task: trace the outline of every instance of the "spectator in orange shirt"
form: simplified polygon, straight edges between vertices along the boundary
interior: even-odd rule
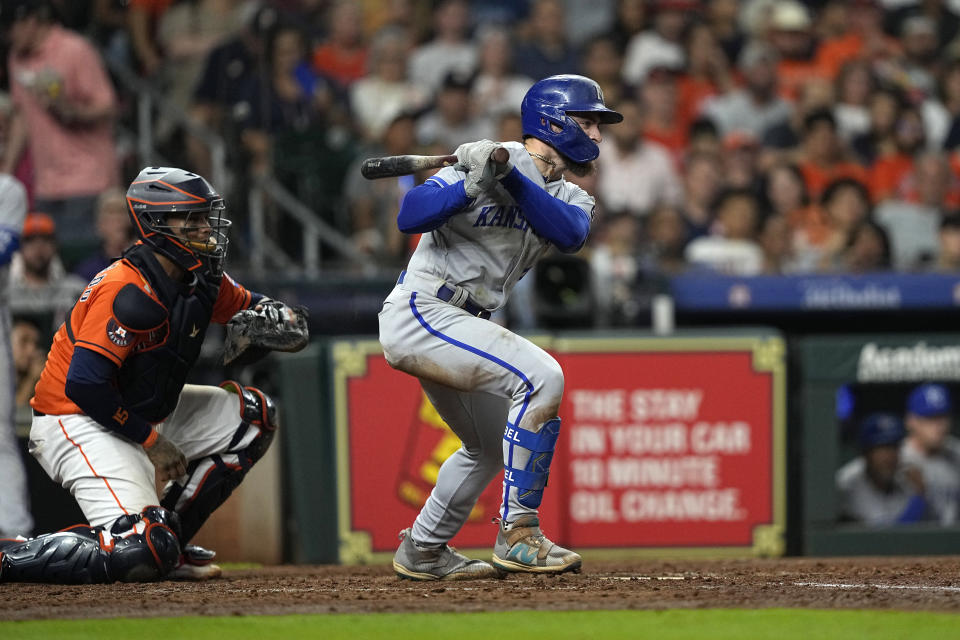
[[[330,34],[328,39],[314,50],[312,61],[315,70],[333,79],[342,87],[346,87],[365,75],[367,70],[367,47],[363,39],[362,23],[363,19],[362,10],[351,0],[339,0],[330,11]]]
[[[638,91],[643,121],[643,136],[668,148],[673,154],[675,159],[679,159],[688,143],[688,125],[681,119],[678,109],[678,99],[677,84],[678,68],[669,66],[657,66],[650,70]]]
[[[901,111],[894,128],[895,150],[878,158],[870,168],[870,186],[871,196],[874,202],[880,202],[901,192],[904,187],[901,183],[913,170],[914,156],[924,148],[926,141],[920,110],[908,104]]]
[[[829,182],[842,177],[853,178],[865,186],[868,182],[868,177],[865,169],[847,158],[845,151],[838,137],[835,118],[829,109],[811,111],[804,119],[803,136],[799,153],[800,160],[799,165],[804,176],[808,191],[813,198],[818,198]]]
[[[853,0],[846,9],[846,22],[848,29],[844,35],[826,40],[818,48],[815,64],[823,75],[831,79],[835,78],[844,64],[855,59],[864,60],[871,64],[875,61],[891,58],[899,53],[899,45],[897,40],[885,34],[883,26],[884,14],[876,0]]]
[[[796,99],[801,86],[813,77],[822,77],[822,72],[814,63],[813,57],[817,46],[811,30],[812,23],[809,13],[803,4],[790,0],[782,0],[774,4],[770,17],[768,39],[778,52],[780,59],[777,69],[777,74],[782,95],[791,100]]]

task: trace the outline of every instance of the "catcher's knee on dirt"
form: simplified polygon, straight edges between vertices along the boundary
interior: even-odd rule
[[[504,465],[505,471],[504,481],[508,488],[516,488],[518,502],[525,507],[538,508],[548,479],[550,466],[559,434],[561,421],[558,417],[544,423],[538,433],[508,426],[504,433],[504,439],[510,447],[524,449],[530,452],[527,462],[521,466],[513,466],[508,463]]]
[[[142,513],[125,515],[117,519],[109,529],[80,525],[27,540],[0,540],[0,582],[32,582],[62,584],[82,584],[123,582],[144,582],[160,579],[175,567],[180,555],[180,547],[177,535],[179,524],[177,515],[155,505],[144,509]]]
[[[209,517],[232,493],[255,463],[265,454],[271,443],[279,423],[277,406],[271,398],[255,387],[245,387],[234,381],[226,381],[221,387],[238,395],[240,400],[240,423],[226,451],[195,460],[188,465],[186,481],[171,484],[162,501],[164,507],[175,511],[180,515],[182,531],[181,541],[184,545],[191,539]]]

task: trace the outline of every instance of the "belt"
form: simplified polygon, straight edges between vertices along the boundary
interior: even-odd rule
[[[33,408],[32,412],[34,417],[43,417],[47,415]]]
[[[471,315],[478,317],[485,320],[490,318],[491,313],[475,303],[467,297],[465,297],[463,304],[453,304],[466,311]],[[435,296],[439,299],[448,303],[457,295],[457,289],[444,283],[436,292]],[[398,280],[398,284],[403,283],[406,275],[406,271],[402,271]]]

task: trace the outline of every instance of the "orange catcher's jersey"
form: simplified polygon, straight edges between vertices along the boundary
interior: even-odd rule
[[[138,330],[124,324],[117,314],[117,298],[122,289],[132,284],[163,308],[167,307],[147,279],[129,259],[125,258],[115,262],[95,276],[83,292],[64,323],[55,334],[46,365],[36,386],[31,405],[35,410],[45,414],[58,415],[84,412],[65,394],[66,379],[76,347],[83,347],[103,356],[121,368],[130,356],[161,348],[168,340],[170,332],[169,311],[165,320],[147,330]],[[210,321],[222,324],[226,322],[237,312],[248,307],[252,298],[252,293],[225,274],[221,278]]]

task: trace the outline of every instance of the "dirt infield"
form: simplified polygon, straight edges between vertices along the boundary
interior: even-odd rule
[[[68,618],[283,614],[345,612],[490,611],[514,609],[582,610],[587,609],[753,608],[773,607],[887,609],[960,612],[960,557],[830,559],[632,561],[587,563],[583,573],[551,577],[514,574],[502,580],[419,583],[398,580],[388,567],[276,567],[247,571],[228,571],[223,578],[206,583],[164,582],[140,585],[99,585],[75,587],[25,584],[0,584],[0,620]]]

